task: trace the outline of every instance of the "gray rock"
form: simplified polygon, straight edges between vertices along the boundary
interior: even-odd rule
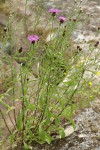
[[[2,13],[0,13],[0,25],[5,26],[7,25],[7,17]]]
[[[92,108],[96,113],[100,113],[100,100],[99,99],[94,102],[96,103],[92,102],[91,103]]]
[[[2,44],[4,43],[0,42],[0,53],[2,51],[8,53],[6,54],[12,55],[14,51],[14,46],[12,46],[9,42],[4,45]]]

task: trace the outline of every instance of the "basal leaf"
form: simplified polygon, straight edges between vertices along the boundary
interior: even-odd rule
[[[17,120],[17,127],[20,132],[22,129],[22,113],[19,113]]]
[[[59,128],[59,132],[60,138],[64,138],[65,136],[64,128]]]
[[[26,143],[24,141],[24,150],[32,150],[32,147]]]
[[[52,137],[50,135],[46,134],[45,135],[45,140],[49,145],[51,143],[52,139]]]

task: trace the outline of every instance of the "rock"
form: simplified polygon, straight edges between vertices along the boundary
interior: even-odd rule
[[[7,18],[5,14],[1,13],[0,14],[0,25],[5,26],[7,25]]]
[[[98,126],[97,128],[96,125],[95,126],[91,126],[91,131],[96,133],[97,131],[98,133],[99,128],[98,130]]]
[[[98,147],[96,147],[95,150],[100,150],[100,146]]]
[[[96,113],[100,113],[100,100],[98,99],[92,102],[91,103],[92,108]]]
[[[100,140],[100,136],[97,136],[96,138],[99,142]]]
[[[54,33],[51,33],[47,36],[46,41],[47,42],[48,42],[56,38],[58,36]]]
[[[79,134],[78,137],[80,138],[84,138],[88,136],[85,134]]]
[[[65,133],[65,137],[66,137],[72,134],[75,130],[71,124],[70,126],[66,127],[64,131]]]
[[[12,45],[8,42],[3,46],[3,45],[0,41],[0,48],[2,52],[6,52],[8,55],[12,55],[14,51],[14,46],[10,46]]]
[[[8,42],[7,44],[6,42],[5,51],[6,52],[8,53],[6,54],[12,55],[14,51],[14,46],[13,46]]]

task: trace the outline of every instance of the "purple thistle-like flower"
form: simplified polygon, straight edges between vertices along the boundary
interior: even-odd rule
[[[39,40],[39,37],[36,35],[29,35],[27,38],[30,42],[31,43],[33,44]]]
[[[59,17],[60,23],[64,23],[67,19],[66,17],[61,16]]]
[[[52,8],[48,10],[50,11],[48,12],[52,13],[52,16],[54,16],[58,13],[62,11],[61,10]]]

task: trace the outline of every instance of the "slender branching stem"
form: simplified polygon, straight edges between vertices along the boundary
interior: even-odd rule
[[[10,134],[12,134],[12,132],[9,127],[7,123],[3,113],[1,109],[0,111],[1,115],[7,128]]]
[[[82,73],[82,74],[79,81],[78,82],[77,86],[71,95],[71,96],[65,105],[57,116],[57,119],[59,117],[69,104],[75,94],[78,89],[80,85],[80,83],[83,77],[85,71],[84,67]],[[45,130],[46,130],[52,125],[50,124],[54,124],[55,120],[53,118],[53,121],[49,124]]]
[[[49,95],[50,81],[50,73],[49,71],[48,77],[47,86],[46,93],[46,97],[43,108],[43,112],[41,114],[40,119],[37,124],[34,132],[36,133],[38,129],[39,123],[41,123],[44,117],[47,106],[47,104],[49,99]]]
[[[25,123],[25,97],[24,84],[23,79],[24,81],[23,77],[22,66],[20,69],[21,82],[22,94],[22,125],[23,123],[22,128],[22,146],[24,141],[24,137]]]
[[[10,113],[8,111],[8,115],[10,120],[14,127],[15,127],[15,125],[13,121],[12,120]]]
[[[14,120],[17,127],[16,114],[15,101],[15,90],[14,86],[15,88],[14,79],[14,73],[12,69],[12,77],[13,87],[12,91],[13,99],[13,105],[15,109],[13,110],[14,114]]]

